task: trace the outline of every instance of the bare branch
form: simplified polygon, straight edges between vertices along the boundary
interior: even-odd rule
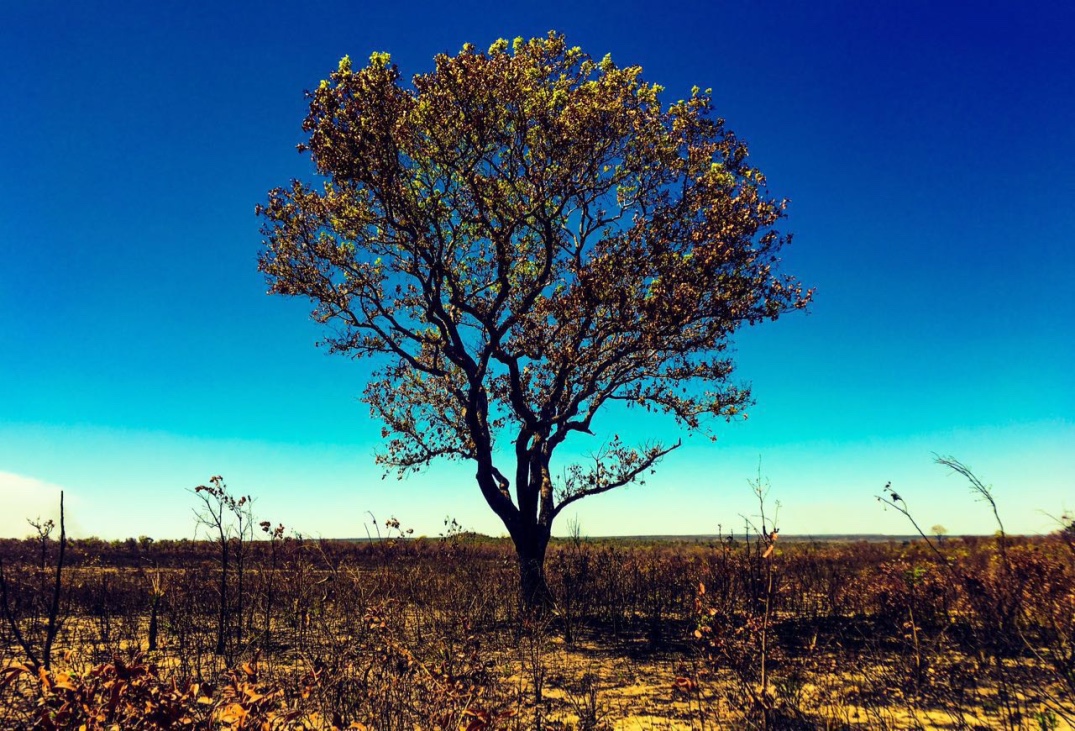
[[[640,451],[625,448],[616,441],[603,452],[593,456],[594,465],[592,469],[586,472],[578,469],[567,478],[569,485],[565,486],[565,492],[553,511],[553,517],[558,514],[568,505],[582,498],[606,492],[631,483],[655,465],[663,457],[681,446],[681,439],[669,447],[654,445]]]

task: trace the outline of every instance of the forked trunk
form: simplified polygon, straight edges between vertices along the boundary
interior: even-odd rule
[[[554,600],[546,579],[544,563],[551,532],[551,526],[555,513],[553,509],[553,492],[548,465],[550,451],[543,437],[524,430],[516,441],[516,493],[517,503],[513,504],[508,488],[510,483],[493,466],[490,453],[484,452],[476,476],[483,495],[490,506],[503,522],[513,540],[520,566],[520,600],[524,613],[543,613],[554,606]],[[482,398],[475,398],[468,412],[475,421],[472,431],[480,433],[485,421],[472,416],[487,406]]]

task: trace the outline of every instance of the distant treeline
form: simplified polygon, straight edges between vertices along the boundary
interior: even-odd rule
[[[219,560],[219,546],[215,541],[185,538],[157,540],[146,536],[107,540],[95,537],[68,539],[64,564],[71,567],[99,566],[117,568],[158,567],[163,568],[181,568]],[[490,558],[501,556],[502,550],[510,546],[510,539],[493,537],[471,532],[443,537],[412,537],[331,539],[290,536],[282,539],[297,549],[315,553],[333,563],[353,562],[364,563],[372,558],[383,559],[385,547],[391,546],[393,558],[419,557],[445,542],[466,543],[479,552],[484,547]],[[596,546],[642,547],[646,545],[693,544],[704,546],[720,543],[743,544],[744,540],[741,534],[679,536],[667,535],[578,538],[553,538],[553,544],[579,541]],[[918,535],[848,534],[807,536],[779,534],[780,544],[848,545],[857,543],[905,545],[923,540]],[[0,558],[15,563],[32,562],[42,554],[42,539],[31,537],[23,539],[0,539]],[[271,551],[268,540],[253,540],[245,544],[254,559],[264,558]],[[974,545],[988,538],[984,536],[961,536],[942,539]],[[55,549],[55,538],[50,538],[45,543],[44,549],[51,554]],[[1021,543],[1034,543],[1037,537],[1013,537]]]

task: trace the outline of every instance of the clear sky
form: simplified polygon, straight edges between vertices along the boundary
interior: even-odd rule
[[[749,145],[774,194],[791,199],[785,268],[818,291],[812,310],[745,333],[738,339],[739,377],[752,384],[757,402],[747,421],[719,428],[717,443],[691,438],[645,485],[582,501],[576,514],[585,534],[709,533],[739,527],[755,510],[747,482],[762,463],[786,533],[907,533],[910,527],[873,500],[887,480],[907,499],[921,523],[960,533],[992,532],[989,512],[933,461],[932,452],[955,455],[992,486],[1009,530],[1039,534],[1056,527],[1048,516],[1075,507],[1075,84],[1075,13],[1069,3],[790,1],[600,3],[560,2],[83,2],[3,0],[0,17],[0,536],[26,536],[25,517],[53,515],[58,487],[66,489],[69,527],[75,535],[181,537],[193,534],[191,488],[220,473],[235,492],[255,495],[258,515],[314,536],[362,536],[371,514],[435,536],[449,514],[467,528],[501,534],[465,466],[435,467],[410,481],[384,480],[372,461],[380,430],[358,400],[369,365],[326,355],[312,345],[320,337],[304,303],[269,297],[255,263],[261,240],[253,210],[270,188],[311,174],[309,158],[297,154],[304,98],[346,53],[357,61],[387,50],[406,77],[430,69],[433,54],[556,29],[592,55],[643,66],[645,79],[664,85],[668,103],[687,95],[691,86],[713,87],[717,111]],[[616,414],[596,423],[591,451],[614,430],[638,438],[674,435],[668,422]]]

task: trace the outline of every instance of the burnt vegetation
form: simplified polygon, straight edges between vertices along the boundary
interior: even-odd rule
[[[310,540],[263,521],[259,531],[248,531],[253,512],[245,509],[241,532],[237,519],[220,519],[213,540],[27,538],[1,541],[4,614],[0,676],[0,725],[12,728],[418,728],[598,729],[638,717],[657,728],[1061,728],[1075,715],[1075,542],[1066,522],[1054,535],[1030,538],[1005,535],[871,543],[781,541],[770,517],[743,534],[700,541],[587,540],[577,528],[570,538],[552,540],[546,566],[555,609],[537,616],[520,602],[512,542],[464,533],[453,522],[440,538],[411,538],[394,518],[368,541]],[[232,498],[220,480],[213,500]],[[763,510],[766,490],[754,484]],[[36,649],[48,646],[51,664]]]

